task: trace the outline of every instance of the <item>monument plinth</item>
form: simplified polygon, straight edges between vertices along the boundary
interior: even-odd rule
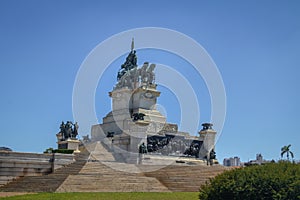
[[[59,141],[57,142],[58,146],[58,149],[65,149],[74,150],[74,152],[80,152],[79,149],[79,147],[80,141],[76,139],[68,139],[63,141]]]
[[[202,130],[199,131],[200,137],[200,138],[203,142],[203,146],[202,144],[199,154],[199,157],[205,157],[209,160],[211,156],[211,152],[215,152],[214,148],[216,132],[212,127],[214,125],[210,123],[203,123],[202,126],[203,126]]]

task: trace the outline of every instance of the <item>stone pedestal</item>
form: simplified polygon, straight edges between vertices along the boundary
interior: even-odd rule
[[[115,111],[126,109],[128,110],[129,109],[132,107],[132,98],[131,100],[133,90],[128,88],[129,87],[124,87],[126,88],[114,89],[111,93],[110,91],[109,95],[112,99],[112,110]]]
[[[58,143],[58,149],[67,149],[74,150],[74,152],[80,152],[79,149],[79,145],[80,141],[76,139],[69,139],[71,138],[68,139],[64,141],[60,141],[56,142]]]
[[[116,88],[108,94],[112,99],[112,111],[105,116],[102,124],[94,125],[93,124],[91,132],[92,140],[103,140],[109,133],[113,133],[114,137],[114,145],[124,150],[126,161],[130,163],[136,163],[138,158],[138,148],[143,142],[147,145],[147,135],[157,134],[164,126],[166,122],[166,118],[158,111],[156,109],[157,98],[160,94],[160,92],[156,90],[156,84],[144,84],[136,81],[135,87],[131,88],[127,87]],[[134,115],[142,114],[145,117],[136,119],[135,120]]]
[[[206,123],[202,124],[203,128],[200,132],[199,130],[200,138],[200,140],[204,141],[200,149],[199,154],[199,158],[203,158],[206,156],[208,159],[209,157],[209,153],[214,149],[215,141],[216,131],[212,129],[212,126],[214,126],[210,123]]]
[[[161,96],[160,95],[160,92],[156,90],[156,85],[152,84],[154,85],[143,85],[133,91],[132,98],[132,109],[138,109],[140,108],[148,110],[155,110],[156,108],[157,97]]]

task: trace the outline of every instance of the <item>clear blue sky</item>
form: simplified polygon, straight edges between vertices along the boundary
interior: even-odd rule
[[[193,38],[205,48],[217,65],[223,79],[227,96],[227,113],[224,128],[216,148],[218,158],[222,161],[224,157],[240,156],[243,161],[254,159],[256,153],[261,153],[267,159],[279,159],[280,147],[291,143],[291,149],[299,161],[300,157],[300,133],[299,129],[300,115],[300,96],[299,92],[300,78],[300,1],[294,1],[155,1],[60,1],[56,0],[32,1],[0,0],[0,89],[1,93],[0,104],[0,146],[7,146],[16,151],[41,152],[49,147],[56,147],[55,135],[58,131],[61,121],[73,120],[72,109],[72,94],[74,81],[80,65],[91,50],[102,41],[115,34],[129,29],[143,27],[161,27],[176,30]],[[124,61],[120,58],[116,60],[99,83],[96,95],[96,107],[99,120],[110,110],[110,100],[107,94],[111,90],[120,64]],[[138,52],[139,65],[145,61],[174,65],[173,56],[162,52],[145,51]],[[166,110],[170,122],[178,122],[180,113],[177,112],[178,103],[166,89],[159,101]],[[208,91],[200,80],[197,94],[201,108],[201,122],[209,121],[210,117],[210,104]],[[181,61],[181,68],[188,63]],[[198,84],[192,77],[191,84]],[[184,75],[189,79],[189,71]]]

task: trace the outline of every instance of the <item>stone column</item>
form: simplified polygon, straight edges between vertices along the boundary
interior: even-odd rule
[[[202,126],[203,126],[202,130],[199,131],[200,137],[202,139],[203,143],[200,149],[199,154],[199,158],[201,158],[203,159],[206,155],[209,160],[209,155],[211,151],[212,150],[214,149],[215,141],[216,131],[212,129],[213,124],[209,123],[203,123]]]
[[[123,88],[119,89],[116,89],[109,93],[109,95],[112,99],[112,111],[116,111],[126,109],[130,109],[132,106],[131,98],[132,94],[132,90],[127,88]]]
[[[135,109],[142,108],[148,110],[155,110],[156,108],[157,97],[161,96],[160,95],[160,92],[156,90],[156,89],[153,85],[153,88],[148,87],[150,86],[145,85],[135,90],[132,96],[132,108]]]

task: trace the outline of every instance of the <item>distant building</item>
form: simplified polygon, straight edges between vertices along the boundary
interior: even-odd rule
[[[262,154],[260,153],[258,154],[256,154],[256,160],[251,160],[248,162],[243,164],[245,164],[245,166],[254,165],[259,165],[271,162],[271,161],[264,160]]]
[[[239,166],[241,165],[240,158],[236,156],[234,157],[228,158],[224,158],[223,163],[224,166]]]
[[[258,164],[262,164],[263,162],[263,156],[261,154],[257,154],[256,156],[256,160]]]

